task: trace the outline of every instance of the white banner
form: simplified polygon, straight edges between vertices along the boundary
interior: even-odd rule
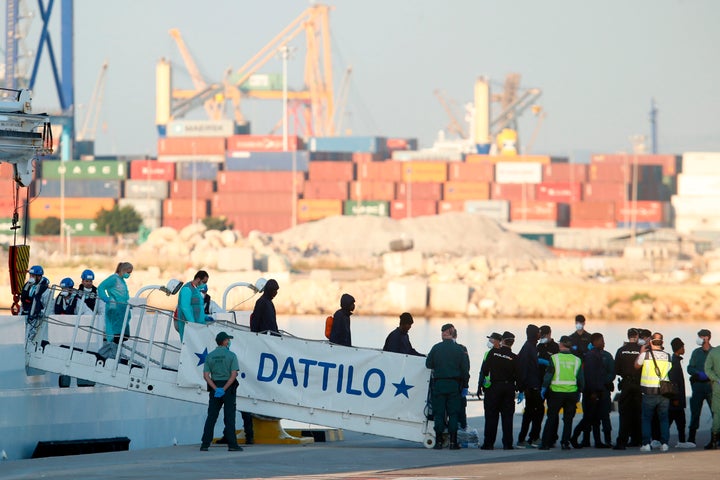
[[[430,372],[425,366],[425,358],[391,353],[370,349],[338,346],[322,341],[305,340],[287,336],[279,337],[258,334],[226,326],[190,324],[186,324],[178,374],[178,385],[206,387],[202,375],[204,357],[216,347],[215,336],[219,331],[225,331],[234,337],[230,348],[238,357],[240,367],[238,396],[265,401],[322,410],[417,422],[424,422],[424,409],[427,397]]]

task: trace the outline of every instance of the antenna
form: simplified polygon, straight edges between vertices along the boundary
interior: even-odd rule
[[[657,154],[657,118],[658,110],[656,106],[654,98],[651,98],[650,122],[651,124],[651,154]]]

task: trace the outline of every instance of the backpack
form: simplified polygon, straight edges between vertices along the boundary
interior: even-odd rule
[[[328,316],[325,321],[325,336],[328,340],[329,339],[331,334],[333,323],[334,316]]]

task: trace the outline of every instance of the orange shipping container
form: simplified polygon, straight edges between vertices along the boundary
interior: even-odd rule
[[[628,198],[628,184],[624,183],[604,182],[599,183],[588,183],[584,185],[583,198],[586,201],[600,201],[623,202]]]
[[[192,217],[187,218],[181,217],[163,217],[162,222],[162,227],[169,227],[179,231],[187,226],[192,224]],[[201,218],[197,218],[195,222],[203,220]]]
[[[489,199],[489,183],[485,182],[461,182],[446,182],[443,187],[443,199],[448,201],[457,200],[485,200]]]
[[[348,200],[348,182],[342,181],[312,181],[312,180],[305,183],[303,197],[307,199],[329,199]]]
[[[584,201],[580,202],[575,202],[570,204],[570,215],[571,223],[574,221],[597,220],[615,223],[615,203],[611,201]]]
[[[535,185],[531,184],[518,184],[504,183],[502,184],[494,183],[490,185],[490,199],[497,200],[522,201],[535,200]]]
[[[625,202],[617,203],[615,208],[616,214],[615,220],[618,222],[630,222],[634,221],[639,222],[668,223],[669,219],[668,216],[669,204],[665,202],[651,201],[638,201],[633,204],[633,202]]]
[[[591,161],[593,164],[612,163],[625,164],[632,165],[636,160],[639,165],[660,165],[663,167],[662,174],[672,176],[680,172],[681,160],[681,156],[671,155],[658,155],[646,154],[640,155],[620,154],[600,155],[591,155]]]
[[[217,192],[221,193],[230,192],[293,192],[293,172],[289,171],[223,171],[218,173],[217,178]],[[299,193],[303,191],[304,187],[304,172],[295,172],[295,191]]]
[[[451,181],[478,182],[492,182],[494,179],[494,167],[492,163],[474,163],[452,162],[448,164],[448,180]]]
[[[408,161],[403,163],[402,172],[402,178],[403,182],[421,183],[422,182],[434,182],[441,183],[447,180],[447,162],[443,161]]]
[[[576,183],[544,183],[536,185],[536,193],[535,198],[541,201],[564,202],[577,202],[582,200],[582,184],[578,182]]]
[[[284,151],[283,136],[279,135],[234,135],[227,138],[227,148],[228,152],[244,151],[249,152],[262,152],[273,151],[275,152]],[[302,144],[297,135],[290,135],[288,138],[288,151],[295,151],[301,148]]]
[[[366,180],[387,181],[398,182],[402,180],[403,164],[406,162],[401,162],[388,160],[387,161],[357,164],[357,180],[363,181]]]
[[[435,215],[437,214],[437,202],[430,200],[415,200],[407,202],[405,201],[396,200],[396,201],[391,202],[391,218],[399,219],[422,216]]]
[[[465,162],[470,163],[478,163],[487,162],[491,163],[506,162],[525,162],[545,164],[549,164],[551,161],[551,157],[539,155],[517,155],[513,156],[509,155],[497,155],[475,154],[468,154],[465,158]]]
[[[208,214],[208,201],[204,199],[167,199],[163,201],[163,219],[167,217],[184,218],[191,218],[194,216],[199,219],[205,218]],[[193,216],[193,208],[195,213]]]
[[[436,202],[442,199],[442,183],[417,182],[419,183],[398,183],[396,186],[396,199],[401,201],[412,200],[431,200]]]
[[[189,199],[193,198],[193,180],[177,180],[170,183],[169,195],[171,199]],[[195,198],[206,199],[210,198],[214,192],[214,182],[210,180],[195,180]]]
[[[356,152],[352,153],[352,162],[357,163],[380,162],[385,160],[385,153]]]
[[[556,183],[565,182],[586,182],[587,178],[588,164],[566,163],[551,163],[543,166],[543,181]]]
[[[567,205],[560,203],[544,201],[529,201],[525,202],[511,202],[510,213],[510,221],[553,221],[566,224],[567,220]]]
[[[240,231],[243,236],[247,236],[251,230],[257,230],[266,233],[277,233],[288,229],[292,227],[292,212],[288,213],[272,213],[254,214],[250,213],[241,215],[226,216],[228,223],[232,223],[234,230]]]
[[[438,214],[454,212],[465,212],[465,200],[459,200],[449,201],[445,200],[438,202]]]
[[[343,202],[340,200],[305,199],[304,199],[298,200],[297,214],[299,222],[303,222],[321,219],[332,216],[342,215]]]
[[[381,200],[390,201],[395,199],[395,183],[390,181],[359,181],[350,183],[350,200]]]
[[[616,225],[614,221],[603,220],[585,219],[571,219],[568,226],[571,228],[600,228],[615,229]]]
[[[158,139],[158,156],[165,155],[225,155],[226,149],[226,139],[223,137],[166,137]]]
[[[172,181],[175,177],[175,164],[173,163],[159,162],[155,160],[132,160],[130,163],[130,179],[145,180],[159,180]]]
[[[114,199],[102,198],[66,198],[64,200],[64,217],[78,219],[94,219],[99,211],[103,209],[111,211],[116,203]],[[37,197],[29,204],[29,216],[33,219],[42,219],[50,217],[61,218],[60,197]]]
[[[308,179],[312,181],[344,181],[348,182],[354,180],[354,174],[355,164],[347,161],[310,161],[308,165]]]
[[[213,194],[210,209],[213,216],[223,215],[228,216],[235,215],[241,213],[288,213],[292,211],[292,207],[295,200],[291,193],[285,192],[236,192],[232,193],[227,192]]]

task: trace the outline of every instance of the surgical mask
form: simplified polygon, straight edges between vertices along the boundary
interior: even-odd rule
[[[575,326],[576,330],[579,331],[584,329],[584,324],[580,323],[577,323]]]
[[[64,297],[67,297],[69,294],[70,293],[66,291],[62,291],[61,293],[60,291],[60,295]]]
[[[84,287],[86,286],[82,287],[84,291],[92,292],[90,291],[92,291],[92,287]]]
[[[698,337],[696,340],[696,344],[699,346],[702,346],[704,343],[704,341],[702,337]]]
[[[646,341],[643,339],[639,339],[638,342],[637,342],[639,346],[642,346],[646,344]]]
[[[491,349],[495,347],[494,346],[493,342],[489,341],[486,344],[487,348]]]
[[[36,281],[34,277],[29,277],[28,279],[28,283],[32,284],[36,283]]]
[[[228,341],[227,347],[230,348],[232,342],[230,341]]]
[[[131,278],[130,277],[130,273],[125,273],[121,276],[125,279]]]
[[[538,344],[546,344],[548,342],[548,338],[544,337],[540,339],[539,340]]]

